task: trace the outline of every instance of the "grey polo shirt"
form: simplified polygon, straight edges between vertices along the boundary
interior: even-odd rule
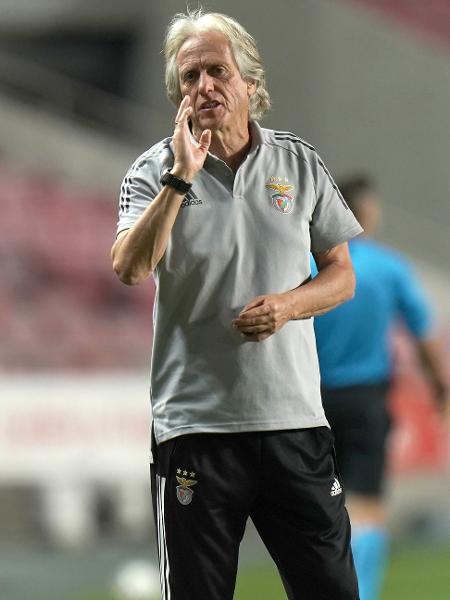
[[[297,287],[310,276],[310,253],[329,249],[361,233],[362,229],[343,200],[334,182],[314,148],[293,134],[263,129],[256,123],[251,123],[252,146],[248,155],[235,174],[223,161],[209,153],[180,209],[165,254],[154,273],[157,288],[154,310],[154,332],[151,371],[151,398],[156,440],[160,443],[178,435],[201,432],[231,432],[301,428],[327,425],[321,402],[319,370],[312,319],[287,322],[280,331],[259,343],[246,341],[230,324],[245,305],[259,295],[283,292]],[[121,189],[118,231],[130,228],[160,191],[160,175],[173,164],[171,138],[167,138],[140,156],[127,173]]]

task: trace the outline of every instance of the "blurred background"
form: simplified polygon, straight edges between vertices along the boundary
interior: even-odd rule
[[[187,5],[179,0],[0,0],[0,268],[0,600],[106,600],[130,598],[159,599],[149,482],[149,406],[148,395],[153,287],[151,281],[133,289],[120,284],[112,272],[109,253],[115,234],[119,186],[127,168],[140,153],[171,132],[174,113],[165,96],[161,48],[168,19]],[[450,118],[450,0],[282,0],[266,4],[256,0],[208,0],[203,7],[235,16],[257,39],[265,64],[274,107],[262,125],[292,131],[314,144],[335,176],[362,170],[374,176],[384,200],[381,239],[406,253],[412,260],[434,304],[443,345],[450,353]],[[450,458],[448,433],[431,408],[427,385],[418,372],[408,341],[400,335],[396,343],[398,362],[392,409],[396,425],[390,445],[389,516],[394,543],[385,600],[442,600],[450,598]],[[284,598],[275,571],[250,525],[242,549],[237,599],[243,600]]]

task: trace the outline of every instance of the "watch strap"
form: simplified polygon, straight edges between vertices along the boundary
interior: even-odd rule
[[[184,194],[188,193],[192,186],[192,183],[189,183],[182,179],[170,173],[170,170],[166,170],[162,175],[160,179],[161,185],[168,185],[175,189],[179,192]]]

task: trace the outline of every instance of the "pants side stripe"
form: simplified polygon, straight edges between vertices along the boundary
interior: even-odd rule
[[[162,488],[161,493],[162,499],[161,503],[162,507],[162,524],[163,536],[165,559],[165,580],[167,595],[167,600],[171,600],[170,579],[169,581],[170,569],[169,560],[166,540],[165,527],[165,517],[164,504],[165,490],[166,478],[161,478],[162,482]]]
[[[164,576],[165,570],[164,560],[165,562],[165,556],[163,548],[163,533],[161,511],[161,479],[159,475],[156,475],[156,479],[157,507],[157,526],[158,548],[159,560],[160,580],[162,600],[166,600],[165,580]]]

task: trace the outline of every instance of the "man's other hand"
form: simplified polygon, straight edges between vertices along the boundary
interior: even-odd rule
[[[245,306],[239,314],[237,318],[232,321],[233,327],[244,336],[246,340],[258,342],[265,340],[280,329],[286,322],[292,318],[292,301],[286,294],[272,294],[257,297]]]

